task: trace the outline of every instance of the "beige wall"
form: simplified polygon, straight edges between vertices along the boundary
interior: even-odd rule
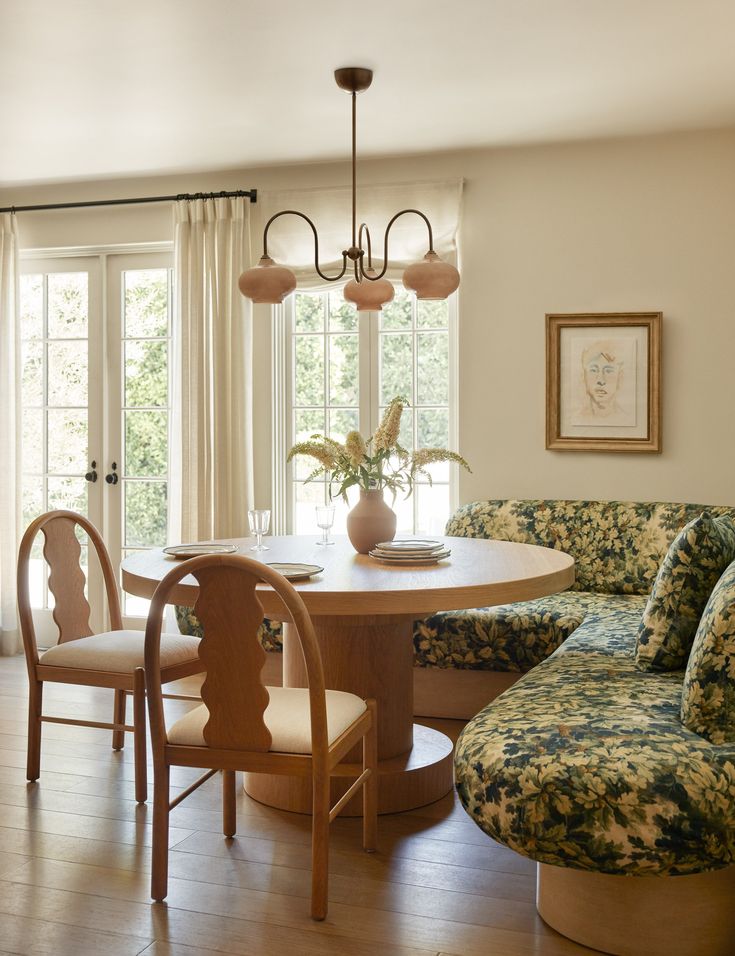
[[[735,161],[735,130],[491,151],[457,152],[360,164],[362,182],[398,181],[463,176],[466,182],[461,240],[460,337],[460,449],[473,467],[473,474],[462,478],[461,501],[484,497],[529,496],[687,500],[732,504],[735,500]],[[663,310],[663,455],[552,452],[544,450],[545,364],[544,319],[545,312],[620,311]],[[0,192],[0,205],[224,188],[283,188],[348,182],[348,164],[221,172],[177,177],[68,185]],[[171,238],[171,212],[163,206],[26,214],[21,219],[23,245],[30,247],[166,240]],[[267,405],[269,327],[266,315],[257,315],[259,359],[256,387],[260,453],[257,480],[259,504],[268,504],[269,413]]]

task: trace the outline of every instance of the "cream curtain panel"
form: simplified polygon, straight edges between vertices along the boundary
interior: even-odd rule
[[[243,198],[179,201],[175,206],[175,279],[173,407],[171,445],[172,452],[170,514],[170,535],[177,541],[190,542],[248,534],[247,510],[253,506],[252,384],[252,314],[250,302],[244,299],[237,288],[238,275],[250,265],[249,207]]]
[[[15,654],[21,649],[16,610],[16,562],[20,526],[21,468],[21,432],[18,422],[20,410],[20,339],[18,262],[19,244],[16,217],[11,214],[0,214],[0,456],[3,464],[0,470],[0,655]]]
[[[357,187],[357,227],[364,221],[370,229],[374,265],[377,259],[382,269],[383,244],[385,228],[394,214],[405,208],[419,208],[429,219],[432,226],[435,252],[455,265],[463,180],[437,182],[417,182]],[[329,276],[338,273],[342,262],[341,253],[351,242],[351,187],[335,187],[259,193],[257,206],[258,224],[254,251],[257,259],[262,253],[262,230],[270,217],[281,210],[297,210],[309,216],[316,226],[320,244],[320,266]],[[316,288],[325,284],[314,272],[314,251],[313,234],[308,224],[299,217],[285,216],[273,222],[268,235],[268,253],[275,261],[292,269],[296,275],[299,288]],[[414,214],[399,217],[391,230],[388,249],[391,266],[386,274],[389,279],[399,279],[406,266],[422,258],[428,249],[428,232],[422,219]],[[345,281],[352,277],[348,271]]]

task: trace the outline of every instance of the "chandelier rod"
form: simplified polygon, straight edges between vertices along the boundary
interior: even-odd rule
[[[354,90],[351,95],[352,101],[352,246],[356,247],[356,148],[356,93]]]

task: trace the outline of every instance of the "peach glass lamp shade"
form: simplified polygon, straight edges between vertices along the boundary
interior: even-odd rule
[[[403,283],[407,289],[415,292],[418,300],[443,300],[458,288],[460,281],[459,272],[455,267],[444,261],[434,252],[430,251],[425,255],[424,259],[407,267],[403,274]]]
[[[358,312],[367,311],[382,311],[382,306],[393,300],[395,291],[392,283],[383,278],[372,281],[366,279],[358,283],[354,278],[345,285],[343,294],[346,300],[355,304]],[[376,276],[375,269],[369,268],[364,271],[367,276]]]
[[[244,296],[250,299],[256,304],[280,304],[296,287],[296,277],[290,269],[277,264],[268,256],[264,254],[259,261],[258,265],[243,272],[238,281],[239,289]]]

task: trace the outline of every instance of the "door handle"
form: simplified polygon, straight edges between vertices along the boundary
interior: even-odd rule
[[[119,476],[117,473],[117,465],[114,461],[111,466],[111,472],[105,475],[105,481],[111,485],[116,485],[119,481]]]
[[[96,461],[92,460],[90,464],[90,470],[84,476],[86,481],[92,483],[96,482],[98,477],[96,469]]]

